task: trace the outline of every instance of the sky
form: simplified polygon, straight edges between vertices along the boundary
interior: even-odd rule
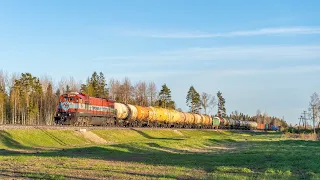
[[[259,1],[247,0],[240,1],[188,0],[159,0],[111,1],[107,0],[83,1],[68,0],[42,1],[38,0],[24,1],[10,1],[0,1],[0,69],[9,73],[29,72],[38,77],[48,75],[55,80],[72,76],[76,79],[83,81],[95,71],[104,73],[107,79],[113,78],[121,80],[125,77],[129,77],[133,83],[139,81],[154,81],[159,89],[165,82],[172,92],[172,97],[178,107],[187,112],[186,95],[191,85],[200,93],[205,92],[214,95],[220,90],[226,101],[227,114],[235,110],[254,116],[258,109],[271,115],[283,118],[289,123],[296,124],[303,110],[307,110],[311,95],[315,92],[320,93],[320,18],[320,1],[276,0]]]

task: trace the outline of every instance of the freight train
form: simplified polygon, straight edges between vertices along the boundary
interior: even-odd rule
[[[147,107],[135,105],[119,103],[113,100],[102,98],[92,97],[86,94],[77,92],[72,92],[59,96],[59,102],[57,108],[56,114],[54,118],[57,125],[88,126],[103,126],[126,127],[142,127],[185,128],[217,129],[243,129],[248,130],[257,129],[258,125],[255,121],[248,121],[236,120],[228,118],[216,117],[203,114],[190,113],[186,112],[181,112],[171,109],[167,109],[159,107]]]

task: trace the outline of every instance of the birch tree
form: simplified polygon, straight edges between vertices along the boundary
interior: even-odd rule
[[[139,81],[139,82],[135,84],[134,92],[134,96],[135,102],[137,105],[143,106],[147,106],[148,104],[147,90],[147,86],[145,82],[141,81]]]
[[[210,94],[203,92],[201,95],[201,105],[203,109],[205,115],[206,113],[207,115],[207,110],[208,108],[213,109],[216,105],[216,101],[215,96],[213,96]]]
[[[156,84],[153,82],[149,82],[148,85],[147,92],[149,100],[149,106],[154,106],[156,101],[157,101],[157,91]]]
[[[309,114],[311,121],[312,119],[313,125],[314,135],[316,132],[315,130],[316,124],[319,120],[320,112],[319,114],[320,110],[320,102],[318,94],[315,92],[314,92],[311,97],[311,99],[309,103]]]

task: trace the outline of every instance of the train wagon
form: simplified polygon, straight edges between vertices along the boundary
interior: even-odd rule
[[[221,123],[221,119],[224,119],[221,117],[214,117],[212,120],[212,125],[214,129],[218,129]]]

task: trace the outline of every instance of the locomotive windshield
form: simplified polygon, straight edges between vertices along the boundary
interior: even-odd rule
[[[63,96],[60,100],[60,102],[77,102],[75,103],[79,102],[79,99],[81,103],[81,99],[82,98],[73,96],[69,97],[68,95]]]

